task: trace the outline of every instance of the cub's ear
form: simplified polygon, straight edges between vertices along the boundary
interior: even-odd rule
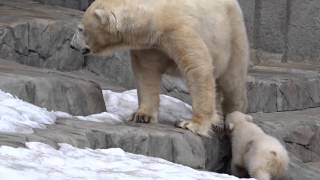
[[[245,118],[248,122],[253,122],[253,117],[251,115],[247,115],[246,113]]]

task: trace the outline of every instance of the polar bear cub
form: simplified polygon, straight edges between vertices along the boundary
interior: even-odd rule
[[[229,128],[232,147],[232,154],[231,171],[234,176],[242,177],[248,174],[252,177],[258,180],[269,180],[274,177],[282,177],[285,173],[288,167],[289,159],[286,149],[282,145],[277,139],[271,136],[264,133],[262,129],[252,122],[252,117],[237,111],[228,114],[226,118],[226,123]]]

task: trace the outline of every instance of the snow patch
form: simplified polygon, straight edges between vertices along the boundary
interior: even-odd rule
[[[33,133],[33,128],[46,128],[46,125],[55,123],[56,119],[63,118],[71,118],[86,121],[101,122],[111,124],[119,124],[127,121],[132,114],[138,109],[138,105],[137,90],[131,90],[120,93],[114,92],[108,90],[103,90],[104,99],[106,104],[107,112],[104,112],[87,116],[73,116],[65,112],[48,112],[45,108],[41,108],[21,100],[11,95],[0,90],[0,120],[1,124],[0,128],[0,132],[6,132]],[[160,122],[172,124],[178,120],[184,120],[191,119],[192,115],[191,106],[178,99],[165,95],[160,95],[160,99],[159,118]]]
[[[5,146],[0,146],[0,179],[31,180],[44,179],[53,180],[82,179],[99,179],[118,180],[128,179],[132,180],[139,179],[147,180],[152,179],[165,180],[169,179],[188,180],[238,180],[238,178],[228,175],[196,170],[188,167],[172,163],[163,159],[128,153],[119,148],[91,150],[93,149],[80,149],[67,144],[59,144],[60,148],[57,150],[48,145],[37,142],[30,142],[25,144],[27,148],[16,148]]]
[[[0,90],[0,124],[1,122],[0,130],[1,132],[14,133],[12,132],[27,133],[32,133],[34,128],[45,128],[46,125],[54,123],[56,119],[55,113],[48,112],[46,109],[38,107],[14,97],[8,93],[6,93]]]
[[[138,103],[137,90],[131,90],[120,93],[115,92],[108,90],[103,90],[103,94],[106,106],[107,112],[114,114],[119,116],[122,121],[126,121],[138,108]],[[191,119],[192,115],[192,110],[191,106],[178,99],[165,95],[160,95],[159,120],[163,122],[172,123],[176,122],[178,120],[184,120]]]

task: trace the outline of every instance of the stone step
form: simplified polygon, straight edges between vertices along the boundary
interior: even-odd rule
[[[45,107],[49,110],[62,111],[75,115],[88,115],[107,111],[104,102],[101,88],[98,84],[85,78],[53,70],[43,69],[31,67],[0,59],[0,90],[7,92],[23,100],[41,107]]]
[[[186,165],[198,169],[205,169],[220,172],[225,171],[228,161],[230,148],[226,137],[214,135],[211,139],[197,136],[190,132],[182,129],[175,128],[171,126],[158,124],[152,125],[129,123],[117,125],[110,125],[103,123],[76,120],[72,119],[58,119],[54,125],[50,125],[45,129],[35,129],[33,134],[0,134],[0,145],[8,145],[16,147],[24,146],[24,142],[31,141],[42,142],[58,148],[57,143],[67,143],[77,147],[83,148],[87,147],[95,149],[98,148],[109,148],[118,147],[128,152],[162,158],[176,163]]]

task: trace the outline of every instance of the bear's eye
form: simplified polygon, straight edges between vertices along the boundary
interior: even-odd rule
[[[77,27],[79,32],[83,32],[84,30],[84,26],[81,24],[79,24],[78,27]]]

